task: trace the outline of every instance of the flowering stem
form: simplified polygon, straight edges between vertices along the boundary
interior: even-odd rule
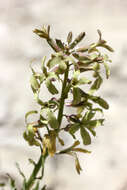
[[[64,75],[64,79],[62,87],[61,96],[60,101],[60,105],[58,115],[58,117],[59,129],[62,121],[64,106],[64,104],[66,96],[64,92],[64,91],[66,87],[68,77],[69,69],[69,65],[67,62],[67,68]]]

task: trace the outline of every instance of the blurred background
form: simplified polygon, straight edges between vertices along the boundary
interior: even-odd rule
[[[51,32],[53,37],[65,39],[69,31],[74,31],[75,35],[85,30],[87,36],[83,42],[95,42],[98,38],[97,29],[101,30],[103,34],[103,38],[114,48],[115,53],[110,55],[113,61],[111,65],[111,76],[109,80],[105,80],[100,92],[110,105],[110,109],[104,113],[106,120],[104,126],[97,129],[97,136],[93,141],[92,145],[88,146],[88,150],[92,150],[92,154],[88,155],[80,155],[81,165],[84,170],[79,177],[75,171],[73,158],[61,157],[49,159],[46,168],[44,181],[51,190],[75,190],[79,189],[92,190],[127,190],[127,130],[126,126],[127,110],[127,48],[127,0],[77,0],[38,0],[34,1],[30,0],[6,0],[0,2],[0,182],[7,180],[5,173],[10,173],[13,177],[17,179],[17,183],[20,187],[21,179],[15,166],[15,162],[19,163],[24,172],[28,174],[31,168],[27,158],[33,158],[37,159],[38,155],[38,151],[34,148],[29,147],[22,137],[22,134],[25,128],[24,123],[24,116],[27,111],[32,110],[35,104],[29,82],[30,75],[29,62],[35,58],[39,62],[43,56],[52,52],[45,42],[38,38],[32,31],[35,28],[40,27],[44,24],[51,25]]]

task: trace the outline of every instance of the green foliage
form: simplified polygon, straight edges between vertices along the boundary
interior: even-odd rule
[[[96,127],[103,125],[104,120],[103,115],[103,109],[108,109],[109,107],[108,103],[101,97],[95,95],[96,91],[99,90],[104,80],[101,74],[101,67],[105,67],[105,73],[107,80],[110,75],[110,70],[108,65],[111,61],[108,56],[100,52],[100,47],[112,52],[113,50],[102,37],[100,30],[98,30],[99,38],[97,42],[81,48],[75,48],[82,41],[85,36],[85,32],[80,33],[73,41],[73,38],[72,32],[69,32],[66,42],[63,42],[59,39],[52,40],[50,33],[50,26],[39,29],[35,29],[34,32],[36,34],[41,38],[45,39],[49,45],[55,52],[51,54],[48,61],[45,56],[42,59],[41,67],[41,72],[36,72],[30,64],[32,75],[30,81],[31,86],[34,96],[35,101],[40,106],[39,110],[30,111],[25,115],[26,129],[23,136],[30,146],[35,146],[40,148],[41,152],[40,158],[37,164],[32,160],[28,160],[34,165],[34,169],[29,179],[27,180],[24,175],[18,167],[20,173],[24,179],[24,189],[28,190],[34,186],[33,190],[39,190],[39,182],[35,183],[39,171],[42,170],[42,176],[38,179],[42,179],[44,172],[44,165],[46,157],[62,154],[66,154],[74,157],[76,170],[79,175],[82,169],[78,160],[77,153],[91,153],[86,148],[82,148],[80,144],[85,147],[91,144],[92,138],[96,136]],[[57,142],[64,147],[64,140],[60,138],[61,132],[69,133],[74,141],[72,145],[65,149],[57,150]],[[50,94],[52,94],[52,98],[46,101],[40,98],[40,93],[41,89],[45,84]],[[64,108],[68,99],[70,93],[73,98],[68,105],[73,108],[74,112],[71,114],[66,115],[64,112]],[[26,118],[32,114],[38,114],[37,122],[28,122]],[[94,79],[90,79],[85,76],[86,71],[92,73]],[[67,123],[65,127],[62,123],[63,117],[65,117]],[[15,183],[11,177],[11,186],[15,189]],[[98,118],[96,117],[97,112],[101,112],[102,117]],[[62,86],[62,90],[60,90],[56,87],[56,83]],[[81,85],[83,87],[87,86],[86,90],[81,89]],[[40,133],[40,128],[45,131],[47,132]],[[79,132],[81,139],[79,139],[78,132]],[[44,184],[43,190],[47,187]],[[54,96],[58,94],[57,98]]]

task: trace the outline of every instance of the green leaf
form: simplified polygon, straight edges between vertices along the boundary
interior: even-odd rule
[[[81,43],[81,41],[84,37],[85,36],[85,32],[83,32],[79,34],[75,39],[69,46],[69,49],[73,49],[80,41]]]
[[[41,84],[45,79],[46,78],[44,73],[35,73],[34,75],[37,81],[38,78],[40,82]]]
[[[56,72],[48,72],[48,79],[52,81],[54,81],[58,80],[58,76],[54,73]]]
[[[50,128],[57,129],[59,125],[59,124],[55,116],[52,111],[48,110],[47,113],[49,125],[52,127]]]
[[[100,56],[96,53],[94,53],[90,55],[90,59],[94,61],[95,60]]]
[[[91,61],[91,60],[90,56],[83,56],[85,55],[81,56],[79,54],[75,53],[73,53],[73,55],[77,60],[82,61]]]
[[[35,134],[34,129],[32,124],[28,124],[27,128],[27,132],[26,130],[23,134],[24,139],[27,141],[30,146],[36,145],[34,146],[40,146],[39,142],[36,140],[35,139]]]
[[[110,75],[110,70],[107,63],[105,62],[103,62],[105,68],[106,74],[106,78],[108,79]]]
[[[97,112],[97,111],[102,113],[103,115],[103,110],[100,108],[95,108],[91,110],[96,112]]]
[[[67,69],[67,66],[65,62],[63,61],[62,60],[59,64],[59,68],[61,74],[62,73]]]
[[[94,82],[90,89],[89,94],[91,94],[92,95],[95,91],[99,89],[103,81],[103,79],[99,76]]]
[[[38,90],[40,87],[40,85],[38,81],[34,75],[32,75],[30,81],[32,87],[36,90]]]
[[[85,128],[81,127],[80,130],[80,132],[83,142],[84,145],[88,145],[91,144],[91,138],[89,134]]]
[[[91,151],[85,150],[87,149],[79,148],[73,148],[72,151],[84,153],[91,153]]]
[[[92,81],[84,77],[83,77],[80,79],[79,80],[77,84],[80,85],[87,84],[91,84]]]
[[[48,122],[41,114],[40,116],[40,120],[41,124],[46,125],[48,124]]]
[[[93,69],[96,73],[97,72],[100,70],[100,64],[95,62],[95,64],[93,65]]]
[[[88,121],[88,122],[85,126],[85,127],[90,128],[92,129],[97,127],[103,125],[104,119],[95,119],[97,120],[92,120]]]
[[[89,127],[90,128],[87,128],[95,138],[96,135],[96,131],[93,129]]]
[[[84,124],[90,120],[95,116],[95,112],[89,111],[88,110],[85,114],[85,115],[82,120],[83,125]]]
[[[27,123],[27,118],[29,115],[36,114],[39,112],[35,110],[33,110],[28,112],[25,114],[25,123]]]
[[[43,72],[45,75],[46,78],[48,74],[47,69],[44,65],[43,67]]]
[[[79,104],[81,102],[81,98],[80,89],[76,87],[74,87],[73,90],[73,104]]]
[[[77,114],[79,115],[83,112],[84,108],[84,106],[81,106],[77,108]]]
[[[55,86],[54,86],[49,78],[47,78],[46,81],[46,85],[50,93],[54,95],[54,94],[58,94],[59,93]]]
[[[81,165],[80,167],[80,163],[76,154],[75,159],[75,165],[77,173],[78,173],[79,175],[82,170]]]
[[[49,37],[49,35],[46,29],[43,27],[42,30],[37,29],[36,28],[33,32],[39,36],[41,38],[48,39]]]
[[[106,49],[111,52],[114,52],[113,48],[106,44],[99,44],[98,46],[102,47]]]
[[[76,63],[74,59],[73,60],[72,56],[67,56],[64,58],[65,62],[69,62],[75,65]]]
[[[42,72],[43,70],[46,59],[46,57],[45,55],[42,59],[41,66]]]
[[[54,57],[56,56],[52,57],[48,62],[47,65],[49,68],[50,69],[56,65],[60,65],[59,64],[62,60],[60,56]]]
[[[79,79],[80,71],[78,70],[76,71],[74,71],[72,79],[72,84],[75,85],[78,83],[78,77]]]
[[[83,48],[79,48],[75,51],[79,52],[84,53],[82,52],[87,52],[88,51],[88,47],[81,47]]]
[[[56,43],[60,49],[61,48],[63,50],[64,50],[64,46],[61,40],[57,39],[56,38]]]
[[[98,104],[105,109],[109,109],[109,105],[108,104],[105,100],[100,97],[95,96],[92,96],[89,98],[93,101]]]
[[[96,48],[98,44],[97,43],[93,43],[89,46],[88,51],[88,53],[91,53],[95,51],[96,53],[97,49]]]
[[[72,138],[75,138],[74,134],[80,129],[80,124],[78,123],[73,123],[75,124],[71,124],[69,129],[69,133],[74,137]]]
[[[67,37],[67,41],[69,45],[72,41],[72,32],[69,32]]]
[[[73,151],[71,150],[80,144],[80,142],[78,141],[79,140],[75,141],[72,145],[67,148],[60,151],[59,154],[61,154],[70,153],[70,151]]]
[[[33,164],[35,167],[36,165],[35,161],[30,158],[27,160],[31,163],[29,164]]]

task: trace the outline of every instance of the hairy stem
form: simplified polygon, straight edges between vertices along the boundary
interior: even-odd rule
[[[64,103],[66,98],[66,96],[64,92],[65,88],[66,88],[68,76],[69,70],[69,65],[67,62],[67,68],[64,75],[64,79],[62,87],[61,96],[60,101],[60,105],[58,115],[58,117],[59,129],[62,121],[64,107]]]

